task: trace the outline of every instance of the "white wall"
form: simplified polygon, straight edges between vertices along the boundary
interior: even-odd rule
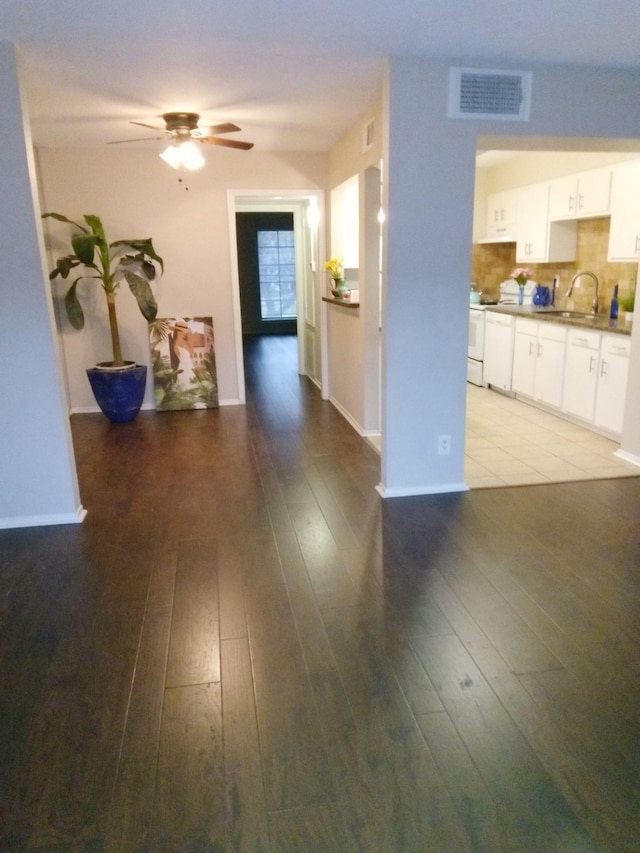
[[[28,128],[23,114],[13,47],[0,42],[0,101],[4,113],[0,128],[0,255],[2,262],[0,281],[0,508],[0,527],[9,527],[78,522],[84,515],[78,493],[68,420],[64,405],[60,367],[41,237],[35,173]]]
[[[292,153],[275,155],[217,149],[205,152],[207,163],[198,173],[176,172],[159,159],[157,143],[151,142],[142,151],[113,146],[92,150],[39,150],[43,207],[79,220],[85,212],[101,215],[110,241],[128,237],[152,237],[157,252],[165,259],[165,274],[155,286],[159,307],[158,317],[206,315],[213,317],[220,402],[233,403],[239,400],[229,246],[228,189],[279,189],[312,190],[323,189],[326,175],[325,155]],[[86,329],[78,333],[69,326],[62,306],[58,305],[69,385],[70,405],[74,411],[95,410],[95,404],[84,371],[97,362],[111,358],[106,312],[101,293],[90,302]],[[150,365],[146,323],[127,289],[117,299],[124,357]],[[51,263],[59,250],[65,248],[58,238],[69,233],[67,227],[47,219]],[[144,405],[153,407],[152,379],[150,375]],[[64,292],[64,286],[58,288],[59,298]]]
[[[640,130],[636,105],[640,83],[640,72],[558,67],[533,69],[533,98],[530,123],[457,120],[446,118],[449,67],[457,62],[398,58],[390,59],[384,100],[389,131],[385,156],[387,200],[387,288],[385,296],[385,333],[382,494],[389,496],[464,489],[465,373],[476,145],[478,136],[564,136],[637,138]],[[451,455],[438,456],[438,436],[451,435]]]

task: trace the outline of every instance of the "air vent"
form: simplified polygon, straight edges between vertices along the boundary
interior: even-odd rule
[[[448,113],[449,118],[490,119],[521,121],[528,121],[530,117],[531,93],[532,76],[530,72],[459,68],[450,68],[450,77]]]

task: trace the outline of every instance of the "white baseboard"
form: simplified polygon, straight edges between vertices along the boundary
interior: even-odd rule
[[[341,404],[333,397],[329,397],[329,400],[340,413],[349,423],[356,431],[361,437],[364,434],[363,429],[361,426]]]
[[[640,456],[635,455],[621,449],[616,450],[613,455],[633,465],[640,466]]]
[[[456,493],[469,491],[469,487],[464,483],[451,483],[419,486],[403,488],[387,488],[381,483],[376,486],[376,489],[382,498],[406,497],[437,494]]]
[[[0,518],[0,529],[26,528],[29,527],[74,524],[82,523],[88,512],[80,505],[75,513],[58,514],[35,516],[18,516],[14,517]]]

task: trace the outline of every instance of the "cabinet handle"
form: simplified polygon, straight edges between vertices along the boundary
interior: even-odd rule
[[[635,253],[639,253],[640,251],[640,235],[636,235],[635,246]]]
[[[601,377],[606,375],[607,371],[606,370],[606,362],[604,359],[601,363],[601,367],[600,374]]]
[[[529,356],[533,356],[534,354],[534,346],[533,341],[530,341],[529,346]]]
[[[539,359],[542,355],[542,346],[539,342],[538,344],[538,357]]]
[[[584,196],[583,194],[579,194],[578,199],[579,199],[578,204],[578,209],[582,209],[584,206]]]
[[[590,358],[590,362],[589,373],[590,373],[594,372],[596,364],[596,360],[595,356],[591,356]]]
[[[575,197],[571,194],[570,193],[569,200],[569,210],[570,212],[574,211],[575,207]]]

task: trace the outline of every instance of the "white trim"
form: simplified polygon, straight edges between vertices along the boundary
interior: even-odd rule
[[[0,518],[0,529],[7,529],[57,525],[74,524],[82,523],[88,512],[80,505],[75,513],[34,516],[19,516],[11,518]]]
[[[364,436],[364,429],[334,397],[329,397],[329,400],[339,412],[344,417],[360,436]]]
[[[613,455],[633,465],[640,466],[640,456],[635,455],[621,449],[618,449]]]
[[[385,499],[389,498],[418,496],[425,495],[449,493],[464,492],[469,491],[469,487],[464,483],[457,483],[439,484],[436,486],[430,485],[411,487],[396,489],[389,489],[381,483],[376,486],[376,491]]]

